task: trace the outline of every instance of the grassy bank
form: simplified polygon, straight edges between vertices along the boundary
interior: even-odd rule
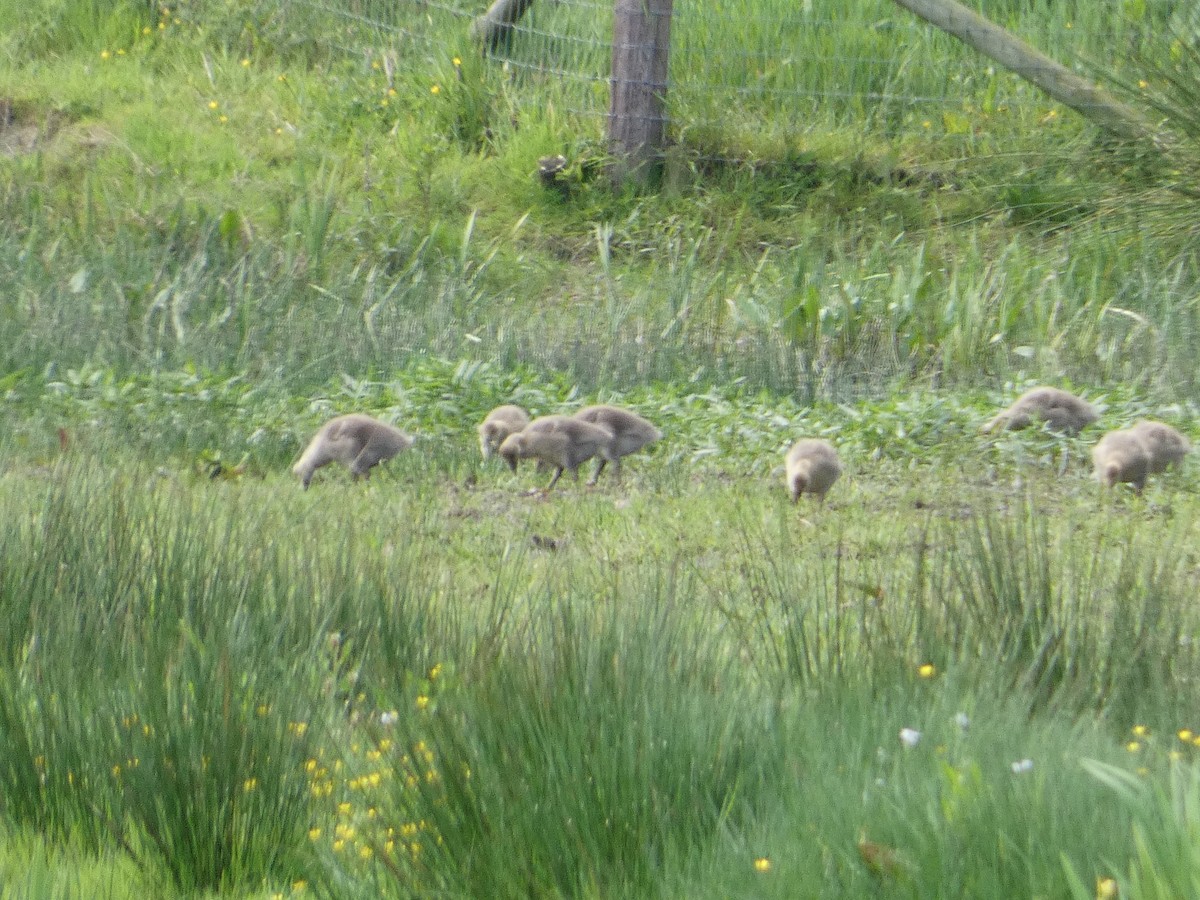
[[[307,7],[265,4],[215,11],[200,3],[168,8],[64,2],[47,5],[6,40],[0,83],[10,111],[0,163],[0,270],[5,280],[3,362],[6,371],[95,367],[129,373],[186,368],[247,375],[286,394],[304,394],[343,374],[388,373],[428,353],[567,373],[584,388],[694,379],[715,384],[738,379],[803,398],[877,395],[914,379],[975,386],[1028,376],[1111,383],[1178,398],[1192,389],[1197,285],[1188,224],[1170,214],[1169,194],[1152,161],[1128,157],[1075,117],[919,25],[846,12],[843,55],[796,51],[783,86],[746,105],[747,116],[789,128],[757,149],[730,150],[748,137],[734,116],[708,145],[686,150],[701,114],[688,112],[689,92],[724,89],[691,47],[707,30],[681,10],[678,156],[662,192],[614,196],[603,179],[583,176],[602,162],[595,129],[567,118],[547,84],[460,49],[468,19],[447,13],[415,27],[406,56],[396,56],[397,33],[369,30],[339,39],[298,18]],[[927,97],[934,72],[957,72],[955,104],[938,94],[938,130],[910,114],[863,117],[873,75],[838,71],[847,58],[889,71],[889,91],[899,99]],[[1147,23],[1083,10],[1074,20],[1052,15],[1054,45],[1083,58],[1110,57],[1113,42],[1139,42]],[[746,97],[765,47],[754,29],[728,32],[729,85]],[[823,117],[799,116],[793,91],[833,79],[858,103],[822,103]],[[533,175],[539,156],[566,151],[573,165],[569,195],[543,188]],[[1041,32],[1045,11],[1013,9],[1013,28]],[[1135,54],[1121,76],[1138,79]],[[785,14],[765,4],[763,23]],[[819,21],[804,33],[831,37]],[[483,139],[463,139],[464,120]],[[1188,183],[1184,163],[1170,178]]]

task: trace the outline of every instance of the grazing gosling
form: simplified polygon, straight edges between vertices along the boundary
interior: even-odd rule
[[[829,442],[818,439],[802,439],[795,443],[786,453],[786,481],[792,502],[797,502],[802,493],[814,494],[820,502],[824,502],[825,496],[842,472],[842,466],[836,450]]]
[[[662,438],[662,431],[641,416],[629,410],[609,405],[596,405],[583,408],[573,416],[577,420],[597,424],[610,430],[614,436],[612,451],[614,477],[618,482],[621,477],[621,458],[634,452],[649,444]],[[595,485],[608,460],[602,456],[589,484]]]
[[[367,478],[372,467],[395,456],[412,445],[413,439],[395,427],[362,414],[348,414],[331,419],[320,427],[291,471],[301,478],[303,488],[308,489],[314,471],[332,462],[338,462],[348,467],[353,476]]]
[[[1132,428],[1106,433],[1092,450],[1095,477],[1104,487],[1112,487],[1118,483],[1131,483],[1138,493],[1142,492],[1151,469],[1151,454],[1145,442]]]
[[[477,429],[479,435],[481,453],[485,461],[492,455],[509,435],[521,431],[531,422],[527,412],[519,406],[511,405],[503,405],[491,411]]]
[[[552,415],[535,419],[522,431],[508,436],[499,447],[498,453],[515,473],[519,459],[533,458],[555,468],[555,473],[545,491],[552,490],[564,471],[570,471],[577,481],[579,465],[598,454],[615,463],[612,447],[615,439],[611,431],[601,426],[560,415]]]
[[[1192,448],[1187,438],[1174,428],[1164,423],[1148,420],[1138,421],[1130,430],[1143,442],[1150,456],[1149,474],[1161,473],[1173,465],[1180,464]]]
[[[986,433],[1007,430],[1019,430],[1038,422],[1045,422],[1051,430],[1068,434],[1076,434],[1099,417],[1094,406],[1081,398],[1061,389],[1043,386],[1032,389],[1023,394],[1009,407],[987,422],[981,430]]]

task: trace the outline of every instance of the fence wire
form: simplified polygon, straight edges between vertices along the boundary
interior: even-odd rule
[[[1071,158],[1071,140],[1081,132],[1081,118],[1051,101],[1042,91],[887,0],[814,2],[679,0],[674,4],[667,111],[671,146],[685,158],[697,163],[790,161],[821,143],[852,154],[869,142],[894,148],[903,157],[967,175],[985,165],[994,180],[1006,169],[1014,180],[995,187],[1022,187],[1019,172],[1032,158],[1044,163],[1047,154]],[[487,67],[504,72],[515,105],[530,111],[553,108],[573,132],[563,138],[602,141],[608,114],[614,4],[589,0],[536,0],[487,58]],[[407,0],[284,0],[285,15],[321,43],[363,60],[389,53],[400,67],[435,67],[440,59],[480,52],[468,36],[471,23],[485,11],[482,3]],[[1089,77],[1138,76],[1118,68],[1135,57],[1148,37],[1189,14],[1184,4],[1169,0],[1090,4],[1024,0],[991,0],[978,11],[1062,63]]]

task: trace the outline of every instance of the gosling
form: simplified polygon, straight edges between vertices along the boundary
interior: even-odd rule
[[[503,405],[491,411],[477,429],[479,436],[481,453],[485,461],[492,455],[509,435],[521,431],[531,422],[527,412],[519,406],[511,405]]]
[[[614,477],[619,482],[621,478],[621,458],[635,452],[648,444],[661,439],[663,432],[643,417],[629,410],[608,405],[596,405],[583,408],[574,415],[576,420],[597,424],[611,431],[614,437],[612,451]],[[602,456],[589,484],[595,485],[608,460]]]
[[[1095,477],[1105,487],[1111,488],[1118,483],[1131,483],[1138,494],[1142,492],[1152,466],[1151,452],[1145,442],[1133,428],[1106,433],[1092,450]]]
[[[836,450],[829,442],[818,439],[802,439],[795,443],[786,453],[786,482],[793,503],[797,502],[802,493],[814,494],[822,504],[827,493],[842,473],[842,465]]]
[[[554,476],[545,490],[551,491],[564,471],[570,471],[578,481],[578,467],[587,460],[599,455],[615,463],[616,458],[612,450],[614,439],[613,433],[605,427],[560,415],[553,415],[534,419],[523,431],[507,436],[497,451],[515,473],[519,459],[533,458],[554,468]]]
[[[1009,407],[987,422],[981,430],[986,433],[1007,430],[1020,430],[1038,422],[1044,422],[1051,430],[1071,435],[1076,434],[1099,417],[1094,406],[1081,398],[1061,389],[1043,386],[1028,390]]]
[[[350,414],[332,418],[320,428],[291,470],[300,477],[304,489],[308,488],[314,472],[329,463],[338,462],[348,467],[354,478],[369,478],[370,468],[392,458],[412,445],[413,439],[395,427],[362,414]]]
[[[1174,465],[1180,464],[1192,448],[1187,438],[1174,428],[1164,423],[1148,420],[1143,420],[1138,422],[1130,429],[1143,443],[1150,455],[1149,474],[1159,474]]]

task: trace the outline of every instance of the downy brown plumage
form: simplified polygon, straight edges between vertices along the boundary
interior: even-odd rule
[[[1130,429],[1143,443],[1150,455],[1149,473],[1154,474],[1161,473],[1171,466],[1181,463],[1191,450],[1190,442],[1183,434],[1167,424],[1150,420],[1143,420],[1138,422]]]
[[[614,437],[611,449],[615,477],[619,482],[621,475],[621,458],[638,450],[650,443],[662,438],[662,431],[640,415],[629,410],[609,405],[596,405],[583,408],[574,415],[575,419],[600,425],[611,431]],[[596,483],[608,460],[602,456],[590,483]]]
[[[1131,483],[1139,494],[1143,490],[1147,478],[1151,471],[1151,454],[1146,444],[1132,428],[1110,432],[1104,435],[1093,449],[1092,454],[1095,478],[1106,487],[1111,487],[1118,483]]]
[[[829,442],[819,439],[803,439],[796,442],[786,453],[786,481],[792,501],[796,502],[803,493],[813,494],[823,503],[826,494],[843,471],[836,449]]]
[[[320,428],[291,470],[301,478],[303,487],[307,490],[314,471],[332,462],[338,462],[346,466],[355,478],[369,476],[369,470],[376,465],[391,458],[412,445],[413,439],[395,427],[362,414],[350,414],[332,418]]]
[[[484,459],[488,459],[499,447],[509,435],[520,431],[530,423],[530,418],[527,412],[519,406],[511,405],[503,405],[491,411],[477,429],[479,435],[481,452]]]
[[[520,432],[509,435],[499,447],[498,453],[515,472],[518,460],[532,458],[553,467],[556,471],[546,490],[552,489],[564,471],[569,471],[578,480],[578,466],[597,454],[615,462],[611,449],[614,439],[612,432],[601,426],[561,415],[552,415],[535,419]]]
[[[1068,434],[1076,434],[1099,417],[1096,409],[1085,400],[1061,389],[1043,386],[1028,390],[1010,406],[985,424],[981,430],[988,433],[1005,430],[1017,430],[1044,422],[1051,430]]]

